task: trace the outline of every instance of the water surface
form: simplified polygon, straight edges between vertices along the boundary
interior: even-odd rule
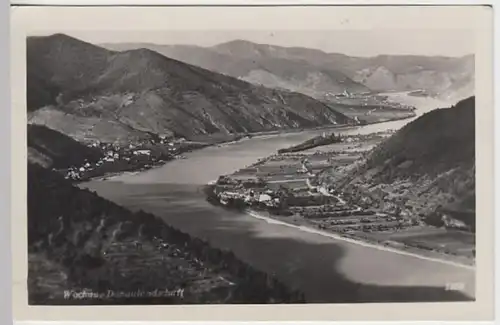
[[[231,250],[241,259],[261,270],[274,274],[291,286],[301,289],[309,302],[325,303],[329,302],[410,301],[463,300],[474,296],[475,284],[475,273],[473,269],[446,264],[368,247],[273,223],[240,213],[213,206],[206,201],[200,187],[221,175],[231,173],[273,153],[278,149],[299,143],[323,132],[317,130],[257,137],[218,147],[210,147],[187,154],[187,159],[172,161],[159,168],[135,174],[125,174],[106,181],[95,181],[82,185],[96,191],[100,195],[134,210],[141,209],[162,217],[169,224],[193,235],[208,240],[212,245]],[[389,95],[403,103],[416,106],[418,116],[436,107],[446,107],[443,103],[421,97],[412,97],[397,93]],[[398,129],[411,120],[403,120],[341,130],[345,134],[364,134],[391,129]],[[446,285],[459,283],[465,287],[462,292],[446,291]]]

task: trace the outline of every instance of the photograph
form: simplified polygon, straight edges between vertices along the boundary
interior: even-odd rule
[[[490,113],[477,100],[479,88],[491,86],[478,73],[478,32],[473,25],[415,28],[394,26],[363,28],[341,23],[335,28],[266,27],[202,28],[175,27],[141,28],[132,23],[128,28],[71,26],[71,15],[56,18],[66,23],[49,25],[33,24],[22,38],[25,88],[23,104],[16,109],[25,115],[24,138],[25,190],[25,287],[28,306],[167,305],[311,305],[421,303],[475,303],[479,278],[476,272],[476,213],[485,221],[493,216],[476,210],[476,186],[479,171],[493,176],[485,159],[478,156],[478,115]],[[478,245],[478,255],[483,257],[490,251]]]

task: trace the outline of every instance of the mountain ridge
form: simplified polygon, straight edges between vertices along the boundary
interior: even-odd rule
[[[39,90],[34,96],[29,90],[28,98],[31,123],[42,124],[82,141],[101,138],[107,141],[128,141],[127,132],[135,132],[138,138],[148,139],[150,133],[178,134],[187,138],[211,133],[244,133],[303,127],[312,127],[333,124],[353,124],[352,120],[321,102],[297,92],[283,91],[258,86],[169,58],[149,49],[137,49],[120,52],[112,51],[66,36],[57,35],[46,37],[28,38],[28,88]]]
[[[214,51],[213,47],[209,48],[182,45],[178,46],[145,44],[141,45],[170,57],[223,74],[272,88],[285,88],[291,91],[297,91],[316,98],[320,98],[327,92],[342,93],[346,90],[353,93],[368,92],[368,88],[354,81],[338,70],[312,65],[306,60],[294,61],[279,57],[273,58],[265,58],[259,61],[253,58],[239,57],[234,57],[226,53]],[[133,44],[128,44],[117,45],[107,45],[108,48],[138,48]],[[271,80],[264,77],[258,77],[264,72],[272,76]],[[314,83],[315,79],[321,79],[320,88]]]
[[[474,54],[456,57],[409,55],[380,55],[368,57],[350,56],[338,53],[300,47],[288,47],[255,43],[243,40],[235,40],[208,47],[201,47],[190,45],[164,45],[141,43],[141,45],[177,59],[218,72],[249,81],[253,83],[299,91],[319,99],[325,94],[324,90],[318,91],[303,77],[287,78],[281,75],[279,65],[286,61],[289,67],[294,64],[300,66],[306,62],[311,74],[322,76],[322,71],[336,71],[349,80],[349,85],[342,88],[342,82],[335,78],[325,79],[323,88],[330,88],[332,93],[341,93],[345,90],[354,93],[370,91],[407,90],[426,90],[430,95],[462,99],[474,94]],[[112,49],[116,48],[121,49],[138,47],[132,43],[124,44],[108,44],[102,46]],[[469,85],[458,89],[453,85],[461,82]],[[375,73],[379,69],[385,69],[387,73],[383,74]],[[268,71],[271,76],[261,71]]]

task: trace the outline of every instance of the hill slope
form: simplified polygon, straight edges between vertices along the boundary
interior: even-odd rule
[[[97,139],[122,142],[133,140],[147,139],[152,134],[175,134],[187,137],[216,133],[243,133],[279,129],[350,123],[350,119],[318,101],[298,93],[268,89],[167,58],[151,50],[141,49],[119,52],[111,51],[59,34],[47,37],[28,38],[28,76],[30,88],[34,90],[29,99],[30,123],[42,124],[80,140]]]
[[[303,302],[303,295],[289,289],[270,275],[258,271],[236,258],[234,254],[211,247],[204,241],[193,238],[167,225],[159,218],[143,212],[133,213],[86,190],[79,189],[55,173],[34,164],[28,164],[28,179],[35,180],[28,183],[28,290],[30,304],[54,305],[115,304],[265,303]],[[156,290],[181,290],[184,296],[174,295],[117,295],[121,292],[152,292]],[[75,292],[104,293],[104,297],[89,296],[84,299],[65,299],[67,289]],[[109,295],[109,290],[118,294]]]
[[[82,41],[67,36],[63,34],[56,34],[46,37],[28,37],[27,42],[27,86],[28,110],[32,110],[50,104],[56,104],[56,99],[59,94],[69,89],[76,89],[85,87],[92,80],[99,76],[105,68],[108,60],[112,52]]]
[[[376,166],[384,163],[389,159],[393,167],[406,161],[411,161],[412,165],[407,168],[401,169],[393,177],[397,175],[419,175],[426,174],[435,175],[457,167],[474,165],[475,152],[475,108],[474,97],[471,97],[450,108],[433,110],[409,124],[379,146],[368,158],[368,166]]]
[[[283,47],[264,44],[258,44],[241,40],[236,40],[207,48],[192,46],[170,46],[146,44],[108,44],[104,46],[111,49],[128,49],[143,46],[185,62],[189,63],[256,83],[298,91],[319,98],[327,92],[336,93],[346,90],[352,93],[370,90],[381,91],[396,90],[400,91],[413,90],[424,90],[431,95],[454,100],[462,99],[474,95],[474,57],[470,55],[459,58],[400,55],[382,55],[374,57],[352,57],[337,53],[326,53],[320,50],[296,47]]]
[[[475,98],[471,97],[460,102],[453,107],[431,111],[404,127],[368,154],[365,158],[342,170],[326,171],[320,175],[320,181],[327,185],[331,185],[348,194],[355,201],[368,199],[374,207],[389,211],[400,208],[409,215],[428,217],[437,211],[447,211],[470,226],[473,230],[475,226]]]
[[[102,155],[99,149],[88,147],[69,137],[61,133],[40,125],[28,125],[28,160],[29,162],[38,164],[46,168],[66,168],[72,165],[79,165],[85,161],[94,162],[100,159]]]

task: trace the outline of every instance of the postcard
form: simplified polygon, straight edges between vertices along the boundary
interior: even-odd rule
[[[11,8],[12,135],[12,219],[14,317],[19,320],[485,320],[493,318],[493,173],[492,8],[485,6],[406,6],[100,7],[27,7]]]

